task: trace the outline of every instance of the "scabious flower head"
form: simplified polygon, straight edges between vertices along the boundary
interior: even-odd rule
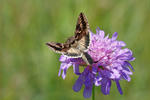
[[[132,75],[132,73],[130,70],[131,68],[134,72],[134,70],[129,61],[133,61],[135,59],[132,55],[132,51],[127,48],[122,48],[126,46],[126,44],[122,41],[118,41],[116,40],[118,35],[116,31],[112,36],[112,38],[109,38],[109,35],[105,36],[105,32],[102,30],[99,29],[99,27],[96,31],[96,34],[94,34],[91,32],[90,31],[91,37],[91,41],[88,53],[90,55],[94,62],[91,66],[87,65],[84,70],[84,71],[80,73],[79,68],[79,66],[85,64],[85,62],[80,58],[70,58],[63,55],[60,58],[61,64],[59,72],[59,76],[61,75],[61,71],[63,71],[62,75],[63,79],[65,79],[66,73],[68,68],[72,66],[73,66],[74,72],[76,75],[80,75],[79,76],[75,83],[73,87],[73,90],[76,92],[80,91],[81,88],[84,84],[85,86],[83,94],[83,95],[85,98],[89,98],[91,96],[92,90],[93,85],[97,86],[101,86],[101,90],[103,94],[108,95],[110,92],[111,82],[113,81],[115,82],[119,92],[121,93],[119,94],[123,94],[119,81],[123,79],[128,81],[129,82],[131,80],[130,75]]]

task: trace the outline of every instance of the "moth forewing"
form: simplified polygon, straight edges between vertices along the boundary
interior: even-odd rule
[[[62,45],[64,44],[52,42],[49,42],[45,44],[52,50],[57,53],[63,54],[64,52],[62,50]]]
[[[63,54],[67,56],[69,57],[76,58],[78,58],[82,56],[81,53],[82,55],[82,53],[79,49],[75,48],[71,47],[73,48],[71,48],[68,50],[66,50],[68,51]]]
[[[82,36],[86,35],[86,34],[89,29],[89,25],[87,19],[83,13],[80,13],[79,17],[78,18],[75,31],[75,35],[76,39],[81,39],[82,37]]]
[[[88,31],[88,34],[84,36],[78,41],[78,45],[77,45],[80,50],[86,52],[87,52],[90,44],[90,33]]]
[[[77,24],[80,24],[80,28],[81,27],[84,29],[89,29],[89,26],[88,21],[86,17],[83,13],[80,13],[79,17],[78,18]]]

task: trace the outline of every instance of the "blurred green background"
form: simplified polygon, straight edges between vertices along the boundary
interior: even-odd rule
[[[110,95],[106,96],[101,93],[100,87],[96,87],[96,100],[148,100],[150,97],[150,41],[150,0],[52,0],[0,0],[0,100],[85,100],[82,95],[83,89],[77,93],[72,90],[72,86],[77,78],[77,76],[72,73],[73,69],[71,67],[67,73],[67,76],[65,80],[58,76],[58,72],[60,64],[59,59],[58,61],[60,55],[55,53],[49,49],[44,43],[50,41],[64,42],[68,37],[73,35],[74,33],[77,18],[80,12],[84,12],[87,17],[92,31],[95,33],[97,27],[99,27],[107,33],[113,34],[113,32],[118,32],[119,34],[118,40],[123,40],[132,51],[136,60],[131,63],[135,69],[131,82],[121,81],[121,84],[124,94],[120,95],[114,83],[113,83],[111,88]],[[87,99],[91,100],[91,98]]]

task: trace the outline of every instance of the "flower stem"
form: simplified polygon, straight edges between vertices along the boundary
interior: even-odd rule
[[[92,94],[92,100],[95,100],[95,85],[93,83]]]

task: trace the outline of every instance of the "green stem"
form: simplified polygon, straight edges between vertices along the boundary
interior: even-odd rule
[[[92,94],[92,100],[95,100],[95,85],[93,83]]]

